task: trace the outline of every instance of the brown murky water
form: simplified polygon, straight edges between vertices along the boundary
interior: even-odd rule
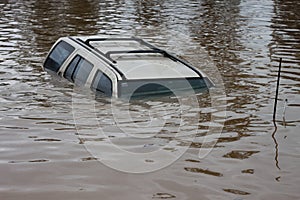
[[[35,1],[1,0],[0,5],[0,173],[0,199],[173,199],[232,199],[236,200],[249,199],[299,199],[300,171],[300,69],[300,2],[295,0],[282,1],[278,0],[213,1],[205,0],[159,1],[109,0]],[[215,63],[223,79],[226,92],[226,118],[215,123],[224,124],[222,134],[207,145],[194,141],[182,157],[169,166],[151,173],[134,174],[121,172],[108,167],[101,162],[101,156],[93,156],[85,148],[89,142],[100,144],[106,142],[93,132],[96,125],[89,120],[74,121],[74,97],[84,98],[80,92],[74,91],[72,84],[47,74],[40,67],[50,47],[57,38],[67,35],[95,35],[93,34],[135,35],[176,53],[198,66],[202,66],[203,60],[202,53],[204,48]],[[177,112],[178,106],[174,100],[158,100],[132,103],[130,109],[140,123],[147,122],[150,109],[152,116],[159,116],[162,109],[168,122],[163,133],[142,142],[143,146],[135,141],[118,134],[115,128],[109,100],[100,98],[95,104],[99,125],[109,132],[112,141],[130,151],[150,151],[169,142],[173,127],[177,128],[180,124],[172,114]],[[199,128],[205,133],[211,116],[220,116],[221,111],[211,106],[206,93],[197,97],[202,100],[200,110],[188,110],[200,114]],[[272,122],[272,115],[278,63],[279,58],[283,58],[282,78],[280,87],[276,130]],[[200,159],[198,155],[200,148],[214,148],[207,156]],[[120,118],[123,127],[133,130],[140,130],[132,127],[132,121]],[[178,142],[171,148],[164,148],[170,152],[178,150],[183,143]],[[81,115],[88,112],[85,107],[75,110]],[[214,78],[215,71],[201,67],[205,71]],[[114,158],[114,153],[105,152],[104,158]],[[149,165],[157,160],[146,159]],[[196,118],[190,117],[190,124]],[[158,162],[165,157],[157,157]]]

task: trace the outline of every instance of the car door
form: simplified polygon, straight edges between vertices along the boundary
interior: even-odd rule
[[[87,58],[86,58],[81,55],[78,54],[74,56],[74,57],[70,63],[65,70],[63,76],[70,81],[75,83],[76,84],[81,86],[85,85],[86,82],[94,66],[91,62],[89,62]]]

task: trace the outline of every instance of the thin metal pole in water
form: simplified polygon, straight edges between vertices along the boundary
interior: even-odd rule
[[[282,58],[280,58],[279,64],[279,68],[278,72],[277,81],[276,93],[275,98],[274,108],[273,115],[273,121],[275,124],[276,116],[276,112],[277,106],[278,96],[279,90],[280,78],[281,68]]]

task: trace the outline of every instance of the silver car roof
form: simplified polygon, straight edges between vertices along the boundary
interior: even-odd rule
[[[196,69],[183,61],[156,47],[148,43],[143,40],[135,38],[118,38],[98,36],[94,36],[90,37],[73,37],[73,39],[79,40],[83,42],[87,45],[94,49],[99,53],[107,58],[114,66],[125,78],[129,80],[142,79],[154,79],[177,78],[183,78],[202,77],[202,74]]]

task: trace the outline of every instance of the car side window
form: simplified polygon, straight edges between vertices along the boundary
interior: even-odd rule
[[[64,77],[73,82],[80,85],[84,85],[89,76],[89,75],[93,68],[93,65],[85,59],[78,55],[71,61],[65,72]]]
[[[47,58],[44,65],[45,68],[51,70],[55,72],[59,72],[58,71],[61,66],[74,50],[75,48],[66,42],[64,41],[62,41],[57,44]]]
[[[81,58],[81,57],[77,55],[71,62],[67,68],[64,74],[64,77],[70,81],[74,82],[73,77],[73,72],[74,74],[75,69],[79,62]]]
[[[103,93],[108,96],[111,96],[112,94],[112,82],[108,76],[103,73],[99,70],[97,71],[92,84],[91,86],[93,90],[99,91]]]

